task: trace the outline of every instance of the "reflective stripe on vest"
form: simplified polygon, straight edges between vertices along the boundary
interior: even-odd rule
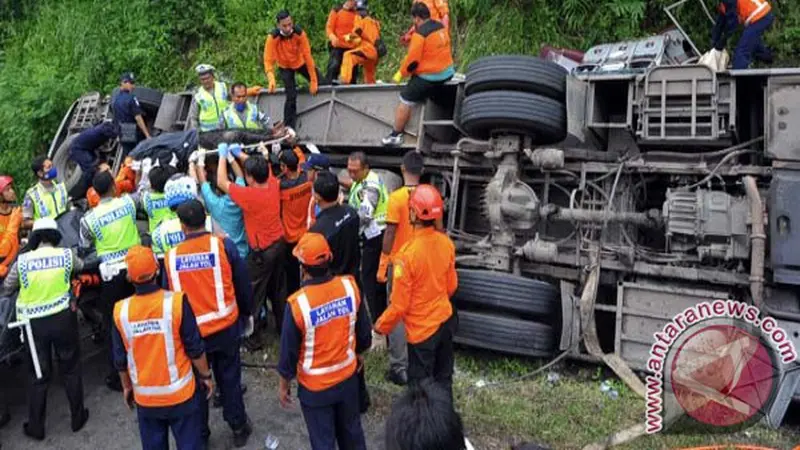
[[[86,222],[94,235],[97,254],[103,262],[124,258],[128,249],[141,243],[136,221],[136,206],[132,198],[127,195],[123,196],[98,205],[86,215]]]
[[[185,373],[180,373],[177,361],[175,340],[180,338],[175,329],[175,321],[173,303],[174,298],[172,292],[164,292],[162,303],[162,317],[131,322],[130,318],[131,298],[127,298],[122,302],[119,312],[119,320],[126,343],[128,369],[133,385],[134,393],[137,397],[137,403],[142,404],[143,402],[140,396],[159,397],[167,397],[178,393],[191,384],[194,380],[190,362],[182,361]],[[140,383],[140,374],[136,361],[137,357],[135,343],[136,338],[151,334],[162,335],[165,347],[165,353],[164,357],[169,378],[169,384],[163,385],[144,385]],[[150,371],[159,369],[150,364],[144,370]],[[178,402],[166,402],[170,404],[176,404],[186,400],[182,400]],[[185,360],[189,357],[183,354],[181,358]],[[150,347],[147,351],[159,351]],[[145,402],[143,406],[151,406]],[[153,359],[146,358],[149,362]]]
[[[355,361],[355,330],[357,314],[357,308],[355,291],[351,282],[347,279],[341,278],[347,297],[343,299],[337,299],[316,308],[313,312],[317,314],[325,314],[320,312],[328,307],[336,309],[335,303],[350,301],[350,309],[347,313],[349,317],[349,331],[347,355],[346,359],[332,365],[314,368],[315,338],[316,327],[325,325],[327,321],[320,324],[319,320],[325,320],[318,315],[311,319],[312,310],[305,292],[301,293],[297,298],[298,305],[301,311],[305,327],[304,352],[301,356],[302,366],[302,371],[309,375],[316,376],[329,374],[343,369]]]
[[[20,290],[16,304],[17,317],[21,320],[45,317],[61,312],[69,307],[72,267],[72,252],[68,249],[48,247],[43,247],[36,250],[20,255],[17,264],[20,286]]]
[[[42,218],[54,218],[67,211],[68,194],[65,186],[61,183],[53,181],[54,187],[53,192],[47,192],[39,182],[31,189],[31,193],[34,209],[34,220]]]
[[[373,214],[373,220],[380,226],[385,225],[385,222],[389,195],[384,183],[378,174],[371,170],[365,179],[360,182],[352,184],[348,202],[354,209],[359,210],[363,197],[363,189],[368,186],[373,186],[378,189],[379,195],[378,203],[375,207]]]
[[[737,7],[740,19],[741,22],[746,26],[760,19],[768,13],[771,9],[771,5],[765,0],[739,0]],[[748,7],[743,8],[744,4]]]
[[[169,280],[172,289],[176,291],[185,291],[188,295],[202,336],[206,337],[230,326],[238,319],[238,310],[231,279],[223,280],[222,255],[220,249],[220,239],[214,236],[208,236],[208,252],[198,252],[178,254],[188,242],[169,251],[168,259]],[[197,273],[211,270],[213,282],[184,286],[181,277],[181,273]],[[213,308],[204,292],[213,286],[215,306]],[[228,303],[226,303],[226,285],[228,289]]]
[[[198,117],[199,127],[201,131],[209,131],[222,128],[223,120],[223,113],[228,104],[228,96],[226,84],[215,80],[214,87],[214,94],[209,93],[206,89],[201,86],[195,95],[195,100],[198,107]]]
[[[145,192],[142,197],[142,204],[148,216],[149,226],[149,232],[152,234],[156,227],[165,220],[177,217],[176,213],[171,210],[168,205],[165,194],[152,192]]]
[[[158,258],[162,258],[172,249],[185,240],[185,235],[182,230],[179,218],[175,217],[161,222],[156,228],[151,235],[152,239],[151,247],[154,253]],[[211,220],[211,216],[206,216],[206,231],[212,232]]]
[[[223,113],[225,124],[228,129],[252,129],[256,130],[261,129],[261,125],[258,119],[259,114],[258,110],[255,106],[248,102],[245,112],[246,121],[243,123],[239,115],[235,109],[235,103],[230,103]]]

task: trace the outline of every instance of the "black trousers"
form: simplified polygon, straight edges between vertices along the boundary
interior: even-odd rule
[[[378,283],[377,278],[377,273],[379,266],[382,249],[384,232],[371,239],[363,241],[361,265],[361,282],[364,296],[366,297],[372,322],[374,324],[385,310],[387,306],[387,292],[385,283]]]
[[[407,373],[409,384],[421,382],[424,378],[431,378],[447,391],[452,402],[452,379],[454,368],[454,355],[453,338],[457,324],[457,317],[454,311],[452,316],[442,324],[436,332],[425,341],[415,344],[408,343],[408,368]]]
[[[134,295],[135,291],[132,284],[127,281],[127,271],[124,270],[107,282],[103,282],[101,286],[101,297],[100,301],[101,305],[105,330],[104,335],[107,342],[109,370],[109,376],[113,379],[118,379],[119,375],[113,363],[113,356],[111,331],[114,327],[113,320],[113,315],[114,305],[119,301]]]
[[[36,378],[32,360],[29,356],[30,369],[29,408],[28,430],[36,434],[44,434],[48,386],[52,375],[52,358],[54,354],[58,364],[58,369],[65,388],[69,404],[73,427],[83,419],[84,401],[81,360],[80,355],[77,314],[69,309],[50,316],[31,320],[31,326],[37,351],[42,374],[41,380]]]
[[[311,79],[307,66],[305,65],[297,69],[289,69],[279,68],[279,75],[284,85],[285,89],[284,117],[283,121],[286,126],[296,129],[297,109],[297,95],[296,74],[303,76],[307,81]],[[315,69],[317,73],[317,77],[318,83],[324,83],[319,69]]]
[[[298,243],[287,243],[285,261],[286,273],[287,297],[299,290],[301,280],[300,273],[300,264],[296,257],[291,254]]]
[[[254,309],[256,318],[261,305],[266,305],[267,298],[271,302],[278,335],[280,336],[286,299],[287,297],[285,260],[287,243],[281,239],[264,250],[252,249],[248,255],[246,261],[254,293]],[[254,333],[264,328],[260,321],[256,319]]]
[[[215,389],[220,391],[223,410],[223,418],[234,431],[241,429],[247,422],[247,418],[243,396],[241,382],[242,376],[240,351],[238,341],[226,347],[212,349],[206,353],[210,367],[214,375],[216,383]],[[201,412],[204,430],[209,430],[209,407],[204,384],[198,383],[199,388],[203,390]]]
[[[344,55],[349,49],[332,47],[329,42],[328,46],[329,52],[329,58],[326,75],[326,83],[331,84],[339,78]],[[356,84],[359,74],[359,66],[355,66],[353,69],[352,79],[350,84]]]

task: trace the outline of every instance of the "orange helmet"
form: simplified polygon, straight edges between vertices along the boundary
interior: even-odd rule
[[[156,274],[159,268],[158,262],[151,248],[138,245],[129,249],[125,259],[128,272],[128,276],[132,282],[138,284],[145,283],[152,280]]]
[[[316,233],[306,233],[300,239],[292,253],[303,265],[312,267],[321,265],[331,260],[333,256],[327,241],[323,235]]]
[[[5,188],[13,183],[13,178],[10,176],[0,176],[0,192],[2,192]]]
[[[435,220],[442,217],[444,207],[443,200],[438,190],[433,186],[429,184],[421,184],[414,189],[409,200],[409,205],[411,209],[419,220]]]

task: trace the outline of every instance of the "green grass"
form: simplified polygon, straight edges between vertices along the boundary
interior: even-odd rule
[[[607,369],[597,365],[568,362],[562,362],[532,378],[527,376],[548,361],[506,356],[459,347],[456,357],[454,384],[454,400],[464,422],[468,437],[478,450],[506,450],[521,442],[534,442],[558,450],[581,449],[621,430],[644,422],[644,400],[631,391]],[[733,444],[748,444],[790,450],[800,442],[800,430],[795,419],[791,424],[775,430],[758,426],[733,435],[692,435],[664,434],[648,435],[616,448],[623,450],[664,450],[698,446]],[[383,379],[388,365],[388,354],[384,351],[368,352],[365,364],[372,406],[365,419],[371,423],[382,423],[389,414],[393,399],[402,394],[403,390]],[[613,399],[599,389],[604,380],[620,393],[618,398]],[[267,349],[268,362],[276,362],[278,353],[277,342],[271,342]],[[245,360],[263,364],[262,353],[244,355]],[[561,378],[553,384],[547,380],[548,372],[557,372]],[[478,387],[479,382],[485,383],[486,387]]]

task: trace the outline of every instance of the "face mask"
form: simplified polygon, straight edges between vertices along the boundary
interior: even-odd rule
[[[240,103],[242,104],[237,103],[235,106],[236,111],[240,112],[240,113],[244,111],[246,107],[246,104],[244,103]]]
[[[290,36],[293,32],[293,30],[288,31],[290,32],[286,32],[282,29],[281,28],[280,32],[282,36],[286,37]]]
[[[57,176],[57,171],[56,167],[52,167],[49,171],[44,174],[42,178],[44,180],[52,180],[56,178]]]

